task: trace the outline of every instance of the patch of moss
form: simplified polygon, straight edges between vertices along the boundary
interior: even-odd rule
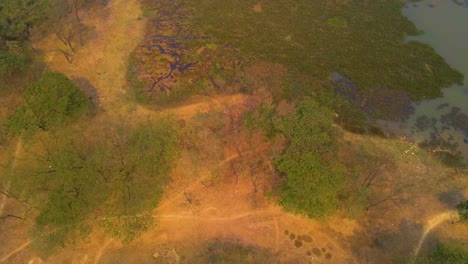
[[[340,17],[332,17],[334,18],[330,18],[326,21],[328,25],[338,28],[347,28],[348,26],[347,22],[344,18]]]

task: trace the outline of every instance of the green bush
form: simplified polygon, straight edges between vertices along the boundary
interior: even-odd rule
[[[30,33],[30,29],[46,18],[46,13],[48,4],[48,0],[36,0],[32,1],[28,0],[2,0],[0,3],[0,39],[11,39],[23,41],[29,40]]]
[[[24,71],[27,67],[27,66],[30,61],[30,59],[28,55],[24,53],[19,54],[15,54],[8,51],[6,51],[0,50],[0,80],[5,80],[5,78],[11,77],[14,73]]]
[[[334,17],[327,20],[327,23],[331,26],[339,28],[348,28],[347,21],[341,17]]]
[[[463,264],[468,263],[468,251],[459,246],[455,245],[448,244],[444,244],[439,246],[432,252],[427,256],[418,258],[416,261],[417,264]]]
[[[306,97],[297,103],[295,114],[279,114],[276,105],[263,105],[258,110],[249,112],[244,117],[245,125],[251,129],[260,129],[269,140],[274,140],[279,133],[286,142],[286,146],[282,153],[274,159],[274,164],[283,179],[278,188],[279,204],[289,211],[306,215],[312,218],[323,217],[334,212],[339,206],[339,199],[338,195],[343,185],[345,180],[341,165],[336,162],[337,140],[340,134],[334,127],[334,113],[310,97]]]
[[[61,130],[60,134],[46,135],[41,139],[45,149],[43,153],[29,157],[33,162],[28,166],[18,166],[9,178],[15,190],[25,195],[27,199],[33,201],[38,211],[36,222],[36,233],[49,243],[55,242],[55,246],[70,243],[81,228],[94,225],[89,219],[102,220],[102,226],[109,234],[127,242],[152,226],[152,217],[142,217],[158,205],[178,153],[178,133],[174,124],[167,120],[159,120],[157,124],[140,125],[134,128],[120,127],[110,127],[97,131],[75,131]],[[79,232],[82,236],[87,233]],[[51,235],[55,239],[48,239]]]
[[[155,224],[155,220],[153,216],[148,213],[144,213],[146,214],[138,215],[126,216],[107,218],[101,221],[101,226],[106,233],[115,238],[124,242],[124,243],[128,243],[132,241],[136,238],[142,233],[151,229]]]
[[[463,221],[468,221],[468,200],[465,201],[460,203],[456,206],[457,211],[458,211],[460,218]]]
[[[41,79],[33,83],[23,92],[22,97],[24,101],[24,105],[15,111],[13,115],[9,117],[6,126],[6,132],[10,135],[15,136],[23,133],[26,136],[34,134],[38,130],[46,131],[53,127],[61,126],[71,120],[78,117],[87,112],[89,106],[89,102],[83,91],[79,90],[75,84],[63,74],[54,72],[45,72]]]
[[[307,97],[301,101],[297,105],[295,114],[291,114],[284,116],[279,116],[274,107],[263,107],[259,109],[256,115],[249,114],[246,120],[248,125],[254,125],[262,129],[270,139],[279,132],[287,140],[287,146],[281,155],[277,157],[274,163],[278,172],[285,176],[279,187],[278,193],[280,198],[279,202],[286,210],[305,214],[311,217],[321,217],[331,213],[339,207],[338,193],[341,188],[344,178],[338,166],[334,162],[336,147],[337,132],[333,126],[333,112],[319,104],[311,98]]]

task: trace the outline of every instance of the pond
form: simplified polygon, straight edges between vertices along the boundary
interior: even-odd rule
[[[416,40],[429,44],[453,67],[462,73],[465,77],[463,86],[454,85],[443,90],[443,97],[431,100],[425,100],[413,103],[414,112],[406,122],[378,122],[386,129],[401,135],[417,143],[428,143],[437,141],[438,145],[451,148],[462,153],[466,160],[468,156],[468,0],[426,0],[424,1],[409,1],[403,10],[403,14],[411,20],[423,34],[413,37],[409,37],[408,40]]]

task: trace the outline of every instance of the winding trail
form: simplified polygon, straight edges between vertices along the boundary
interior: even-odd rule
[[[451,220],[453,216],[457,212],[453,211],[447,211],[442,213],[441,213],[434,216],[429,219],[424,227],[424,231],[421,236],[419,241],[415,249],[414,254],[415,256],[419,256],[418,255],[424,242],[426,238],[434,228],[446,221]]]

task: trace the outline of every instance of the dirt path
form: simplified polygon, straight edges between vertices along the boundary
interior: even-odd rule
[[[113,241],[113,239],[110,239],[100,248],[95,257],[94,264],[96,264],[100,263],[100,262],[102,255],[106,249]]]
[[[1,193],[0,196],[0,216],[2,216],[4,208],[5,208],[7,198],[8,198],[5,194]],[[4,188],[4,190],[8,192],[10,187],[11,182],[7,182]]]
[[[415,249],[414,254],[417,257],[425,240],[428,234],[436,227],[446,221],[452,219],[452,218],[455,213],[454,211],[448,211],[436,215],[429,219],[424,227],[424,231]]]
[[[162,221],[165,220],[172,220],[176,219],[179,220],[183,219],[187,220],[208,221],[233,221],[252,216],[275,216],[271,214],[275,213],[271,208],[266,208],[268,209],[250,210],[252,211],[242,212],[234,215],[217,217],[211,216],[204,216],[184,214],[174,214],[158,215],[154,216],[158,218]],[[285,215],[285,213],[281,211],[276,212],[277,215]]]
[[[3,213],[3,210],[5,206],[6,202],[6,196],[2,194],[1,196],[0,194],[0,217]]]
[[[274,220],[275,228],[275,252],[277,253],[279,250],[279,242],[280,230],[278,220],[275,216]]]
[[[16,143],[15,150],[13,160],[13,162],[11,166],[11,169],[14,169],[16,166],[18,158],[19,157],[22,145],[22,143],[21,136],[18,140],[17,145]]]
[[[4,263],[5,262],[11,257],[17,253],[21,251],[31,244],[32,243],[31,239],[30,241],[28,241],[17,248],[1,258],[0,261],[0,263]]]

